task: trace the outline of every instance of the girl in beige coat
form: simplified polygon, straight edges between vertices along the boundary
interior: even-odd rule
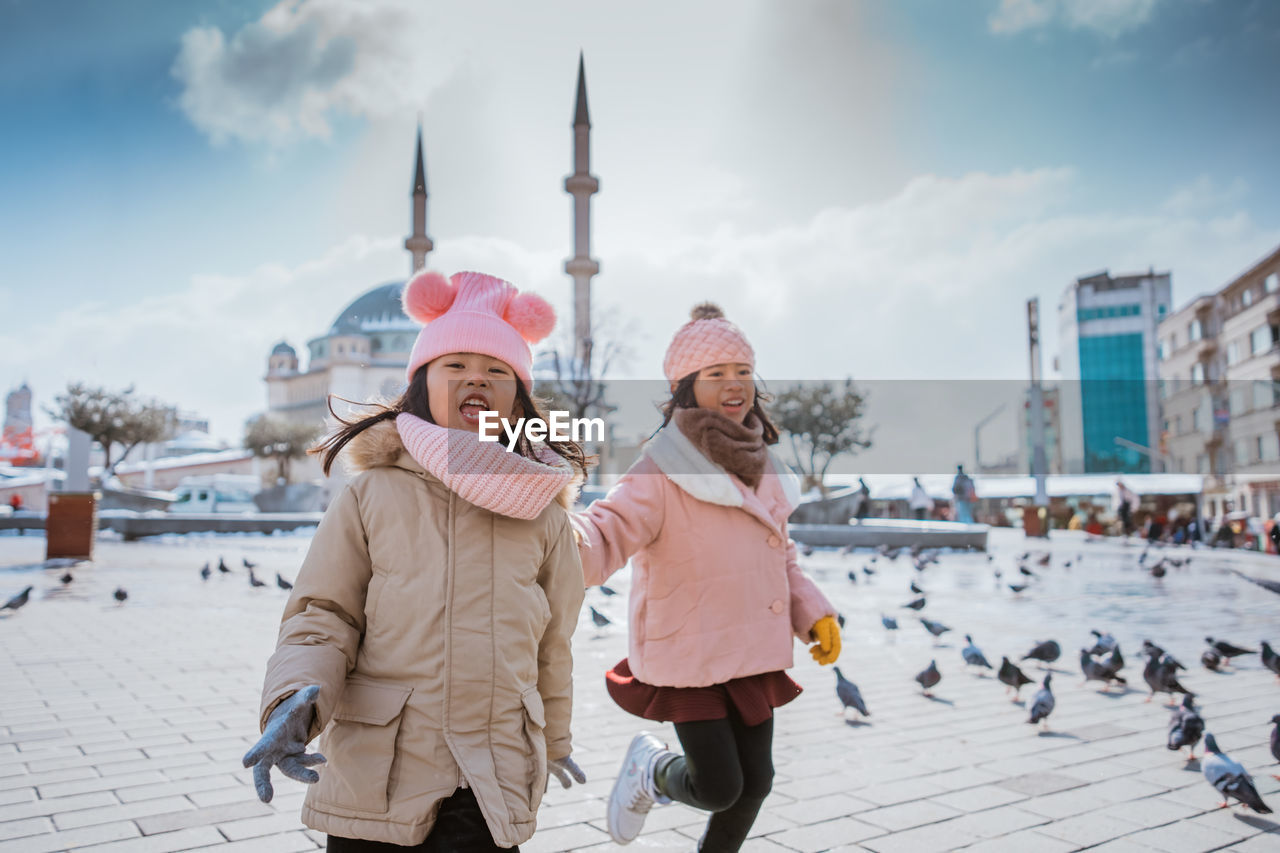
[[[484,851],[514,847],[530,838],[549,771],[565,784],[586,779],[570,757],[571,639],[583,598],[581,569],[566,510],[585,466],[581,449],[572,443],[536,444],[523,437],[514,450],[477,440],[481,411],[497,411],[502,417],[541,416],[530,395],[531,344],[547,336],[555,320],[549,305],[503,281],[473,272],[446,278],[427,272],[410,281],[403,298],[407,314],[426,325],[417,339],[407,371],[409,387],[401,398],[370,417],[346,423],[322,444],[326,474],[341,450],[357,475],[335,498],[316,533],[284,612],[276,650],[267,665],[259,722],[265,735],[245,757],[263,800],[271,799],[270,767],[310,784],[302,811],[303,823],[328,834],[329,851]],[[319,753],[306,754],[306,744],[319,734]]]

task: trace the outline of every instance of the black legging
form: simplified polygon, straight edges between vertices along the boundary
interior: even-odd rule
[[[472,791],[464,787],[442,801],[432,831],[420,845],[404,846],[381,842],[345,838],[328,835],[326,853],[505,853],[495,844]],[[519,847],[509,849],[519,853]]]
[[[699,849],[705,853],[734,853],[743,844],[764,801],[770,792],[774,773],[771,753],[772,747],[773,719],[752,727],[746,726],[734,713],[729,719],[676,723],[675,729],[685,754],[669,761],[658,773],[661,791],[674,800],[712,812]]]

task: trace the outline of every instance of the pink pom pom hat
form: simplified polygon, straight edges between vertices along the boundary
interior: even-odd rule
[[[555,327],[555,311],[542,297],[530,292],[521,293],[509,282],[479,272],[459,272],[448,278],[437,272],[422,272],[407,283],[402,296],[403,307],[409,317],[425,325],[418,335],[411,353],[406,375],[410,382],[419,367],[444,354],[469,352],[491,356],[508,364],[530,389],[532,383],[532,345],[546,338]]]
[[[701,303],[691,311],[691,320],[676,331],[666,353],[663,366],[666,377],[672,384],[707,367],[718,364],[743,363],[755,366],[755,354],[745,335],[739,327],[724,317],[722,310],[714,303]]]

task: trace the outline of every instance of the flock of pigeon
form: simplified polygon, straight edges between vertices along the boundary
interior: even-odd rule
[[[0,613],[7,614],[16,613],[29,603],[35,586],[29,585],[8,599],[0,608]],[[251,588],[266,587],[267,583],[259,579],[254,572],[258,565],[244,557],[242,561],[248,576],[248,580]],[[128,598],[128,591],[123,587],[117,587],[111,595],[118,604],[123,604]],[[69,588],[76,578],[69,569],[59,579],[62,590]],[[291,590],[294,585],[277,572],[276,577],[276,585],[283,590]],[[223,558],[219,556],[216,570],[221,574],[232,574],[234,570],[228,566]],[[205,563],[200,570],[200,577],[206,581],[212,576],[213,572],[211,561]]]
[[[1188,749],[1193,760],[1195,747],[1203,737],[1207,754],[1201,766],[1204,777],[1221,793],[1226,808],[1233,799],[1259,813],[1270,813],[1244,767],[1221,752],[1212,734],[1205,732],[1205,723],[1192,693],[1178,682],[1178,671],[1186,669],[1177,659],[1150,641],[1143,641],[1142,653],[1146,660],[1142,675],[1150,691],[1145,701],[1149,702],[1157,694],[1182,695],[1182,704],[1175,707],[1169,724],[1167,745],[1170,750]],[[1093,642],[1080,650],[1080,668],[1085,682],[1100,682],[1104,693],[1116,685],[1127,690],[1127,680],[1121,673],[1126,664],[1118,642],[1109,632],[1092,630]],[[1005,655],[996,669],[968,633],[960,655],[967,670],[996,671],[996,678],[1019,703],[1021,688],[1035,682]],[[1264,640],[1257,651],[1209,636],[1200,663],[1209,670],[1221,671],[1242,655],[1259,654],[1264,667],[1280,677],[1280,655]],[[1048,720],[1056,705],[1049,671],[1030,702],[1028,723],[1048,728]],[[859,687],[835,667],[836,693],[846,715],[850,709],[863,716],[871,716]],[[1050,552],[1034,556],[1028,551],[1017,558],[1020,581],[1007,586],[1017,596],[1039,577],[1030,565],[1033,560],[1039,568],[1048,568],[1053,560]],[[1056,640],[1039,641],[1018,660],[1050,665],[1060,658],[1063,650]],[[1147,567],[1148,551],[1144,550],[1137,563],[1157,579],[1165,576],[1169,569],[1187,566],[1191,558],[1161,557]],[[943,678],[936,659],[914,677],[927,698]],[[869,579],[875,576],[877,559],[896,560],[904,549],[881,547],[861,571]],[[937,554],[913,547],[909,552],[918,575],[938,559]],[[953,628],[920,615],[916,617],[938,645],[938,639]],[[928,602],[919,583],[913,579],[909,588],[917,597],[901,606],[920,613]],[[1269,740],[1272,754],[1280,763],[1280,713],[1269,721],[1274,726]],[[1247,580],[1280,594],[1280,583],[1241,576]],[[898,631],[898,619],[881,613],[881,622],[886,631]],[[847,575],[851,582],[858,583],[858,573],[850,569]],[[994,569],[996,582],[1000,583],[1001,571]],[[1072,560],[1060,564],[1069,568]]]

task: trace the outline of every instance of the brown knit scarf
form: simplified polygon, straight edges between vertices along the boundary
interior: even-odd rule
[[[680,431],[710,460],[736,476],[751,489],[757,488],[762,479],[767,461],[767,451],[763,439],[763,425],[753,412],[749,412],[744,423],[740,424],[718,412],[701,408],[676,409],[673,419]]]

